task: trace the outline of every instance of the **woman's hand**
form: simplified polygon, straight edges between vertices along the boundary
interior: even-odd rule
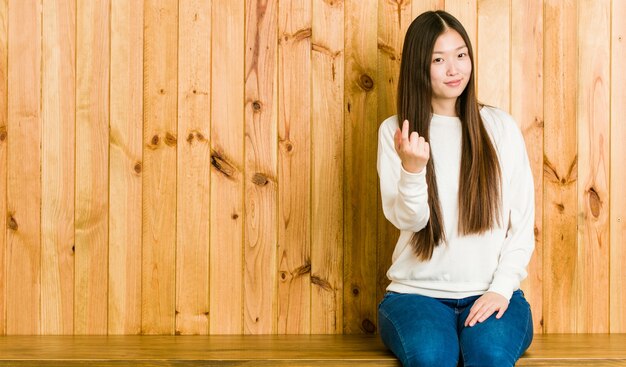
[[[429,159],[430,150],[428,142],[416,132],[412,132],[409,136],[409,125],[408,120],[403,120],[402,129],[398,128],[395,133],[394,137],[395,149],[399,156],[402,162],[402,165],[406,171],[413,173],[419,173],[426,165]]]
[[[498,311],[495,319],[500,319],[508,307],[509,303],[505,297],[495,292],[487,292],[477,299],[470,310],[470,312],[464,324],[465,327],[469,326],[472,327],[478,322],[482,322],[489,318],[494,312]]]

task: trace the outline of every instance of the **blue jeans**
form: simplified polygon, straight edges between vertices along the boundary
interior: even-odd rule
[[[424,366],[452,367],[461,366],[489,366],[500,367],[513,366],[529,346],[533,337],[533,328],[530,307],[521,290],[513,292],[508,308],[500,319],[495,318],[496,313],[483,322],[470,327],[463,326],[473,304],[480,296],[475,296],[462,299],[439,299],[413,294],[387,293],[379,305],[379,331],[384,344],[397,356],[405,367]]]

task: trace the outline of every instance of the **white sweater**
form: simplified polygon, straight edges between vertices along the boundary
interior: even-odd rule
[[[483,107],[480,114],[496,148],[502,173],[502,186],[501,225],[481,235],[460,236],[457,231],[458,219],[458,189],[461,155],[461,123],[459,118],[434,115],[430,127],[430,147],[436,173],[438,191],[443,218],[446,240],[435,247],[432,258],[428,261],[419,261],[409,243],[412,234],[425,227],[429,219],[428,196],[426,178],[426,168],[414,175],[404,170],[394,147],[393,137],[398,125],[397,116],[391,116],[380,125],[377,167],[380,179],[383,211],[387,219],[401,231],[392,256],[392,264],[387,273],[390,283],[386,290],[402,293],[414,293],[432,297],[458,299],[481,294],[487,291],[497,292],[508,299],[527,275],[526,268],[534,249],[534,184],[522,134],[512,117],[500,110],[490,107]]]

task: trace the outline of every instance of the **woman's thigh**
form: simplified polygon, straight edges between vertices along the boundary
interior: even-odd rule
[[[529,304],[524,297],[522,292],[518,290],[514,293],[504,314],[499,320],[495,318],[496,313],[483,322],[476,324],[472,327],[464,327],[463,324],[469,313],[471,307],[466,308],[459,319],[459,323],[461,352],[465,367],[476,366],[495,366],[502,367],[514,365],[531,343],[533,334],[532,317]]]
[[[388,293],[379,306],[379,332],[384,343],[401,361],[404,366],[448,366],[452,367],[457,366],[459,355],[458,335],[456,325],[456,316],[454,310],[435,299],[418,295],[408,294]]]

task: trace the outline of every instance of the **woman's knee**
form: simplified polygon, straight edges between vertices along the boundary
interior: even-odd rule
[[[474,350],[469,353],[465,351],[461,354],[463,354],[464,367],[505,367],[514,366],[517,359],[516,356],[511,355],[510,351],[500,348],[490,347],[492,348],[485,348],[478,350]]]
[[[434,366],[449,367],[456,367],[458,363],[459,357],[458,355],[448,350],[444,350],[442,347],[437,349],[433,349],[427,350],[421,349],[417,351],[412,351],[406,355],[404,360],[401,359],[403,367],[430,367]]]

